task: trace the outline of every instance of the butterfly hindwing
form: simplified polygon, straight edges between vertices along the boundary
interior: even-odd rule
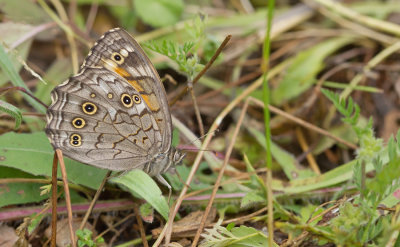
[[[151,156],[158,153],[161,146],[161,135],[156,121],[141,96],[135,89],[124,83],[122,79],[103,68],[87,68],[79,74],[69,79],[67,83],[59,86],[52,92],[53,103],[48,110],[49,123],[46,130],[53,145],[57,148],[62,149],[65,155],[85,163],[105,168],[104,166],[112,170],[125,170],[140,167]],[[91,106],[92,112],[87,112],[84,105]],[[130,102],[123,102],[123,97],[128,97]],[[113,167],[109,167],[112,160]],[[135,103],[134,96],[137,99]]]

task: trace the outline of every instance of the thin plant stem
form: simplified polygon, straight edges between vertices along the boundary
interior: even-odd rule
[[[73,227],[73,221],[72,210],[71,201],[68,184],[66,170],[65,166],[62,152],[60,149],[56,149],[55,151],[57,155],[58,159],[60,163],[60,167],[64,186],[65,199],[67,208],[68,216],[68,224],[70,236],[72,247],[76,247],[75,237]]]
[[[77,7],[77,1],[75,0],[70,0],[69,7],[68,11],[69,19],[74,20],[76,15]]]
[[[52,228],[51,239],[51,247],[56,247],[57,226],[57,170],[58,164],[57,155],[58,154],[54,153],[52,171],[52,223],[51,230]]]
[[[137,204],[135,204],[134,207],[134,211],[136,218],[136,220],[139,226],[140,236],[141,234],[142,243],[144,247],[149,247],[148,240],[147,242],[146,235],[144,229],[144,228],[143,224]]]
[[[96,0],[92,2],[89,12],[86,22],[85,28],[87,33],[89,33],[93,26],[98,10],[99,5],[98,4],[98,0]]]
[[[193,87],[191,84],[189,87],[190,94],[192,98],[194,110],[195,110],[196,120],[197,118],[198,125],[200,132],[200,136],[204,136],[205,134],[203,122],[201,116],[199,107],[197,102],[196,97],[194,93]]]
[[[263,57],[261,67],[262,72],[264,73],[263,78],[263,100],[265,107],[264,108],[264,117],[266,148],[266,169],[267,167],[266,181],[267,193],[266,193],[268,213],[268,219],[267,223],[268,227],[268,240],[269,246],[274,246],[274,242],[273,207],[273,201],[272,178],[272,166],[271,143],[270,114],[268,106],[270,101],[270,92],[268,82],[269,65],[270,49],[270,36],[273,16],[275,4],[275,0],[270,0],[268,5],[267,20],[267,28],[263,46]]]

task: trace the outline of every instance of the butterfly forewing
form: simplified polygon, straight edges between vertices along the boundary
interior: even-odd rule
[[[149,108],[154,114],[163,137],[163,145],[160,152],[166,152],[170,147],[171,143],[172,127],[168,104],[164,87],[155,68],[138,43],[125,31],[119,28],[115,28],[105,33],[95,44],[90,51],[81,68],[90,67],[103,67],[117,74],[126,80],[126,82],[136,89],[141,94]]]

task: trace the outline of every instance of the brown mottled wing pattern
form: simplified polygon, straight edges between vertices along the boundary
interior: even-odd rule
[[[90,51],[82,66],[82,70],[86,67],[103,67],[121,76],[142,95],[146,103],[154,115],[159,125],[163,138],[163,145],[160,152],[167,152],[171,145],[172,126],[166,94],[164,87],[157,72],[149,59],[140,46],[126,31],[119,28],[115,28],[105,33],[95,44]],[[117,64],[109,59],[115,53],[122,55],[125,61],[121,64]],[[126,54],[120,54],[126,52]]]
[[[144,164],[159,154],[167,152],[170,147],[172,126],[165,92],[158,75],[151,63],[138,44],[124,31],[120,29],[113,29],[105,34],[94,46],[85,61],[79,73],[54,89],[51,94],[53,103],[48,109],[46,132],[53,147],[61,149],[66,156],[90,165],[113,170],[127,170],[135,168],[143,168]],[[125,102],[125,96],[129,96],[129,100]]]

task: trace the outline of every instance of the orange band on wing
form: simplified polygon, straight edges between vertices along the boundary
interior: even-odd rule
[[[131,76],[126,70],[120,67],[114,67],[113,70],[122,77],[127,78]]]
[[[133,86],[139,93],[144,91],[144,90],[139,83],[135,80],[128,80],[129,84]]]
[[[148,95],[141,95],[141,96],[146,103],[148,107],[149,107],[151,111],[158,111],[160,108],[157,102],[158,101],[152,100],[151,99]],[[154,96],[153,94],[152,96]]]
[[[135,80],[129,80],[126,78],[132,78],[131,74],[124,69],[120,67],[117,67],[113,68],[113,69],[115,73],[116,73],[127,80],[131,86],[132,85],[139,93],[144,91],[144,90],[140,84]]]

